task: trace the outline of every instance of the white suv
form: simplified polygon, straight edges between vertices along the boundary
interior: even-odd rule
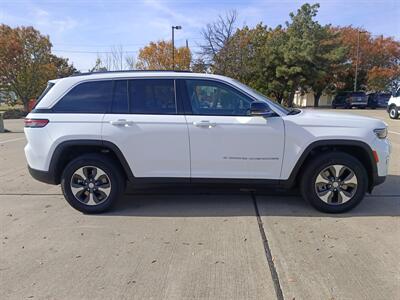
[[[388,128],[384,122],[364,117],[284,108],[236,80],[221,76],[180,72],[142,72],[116,72],[84,74],[50,81],[41,99],[25,121],[25,133],[28,141],[25,151],[31,175],[38,180],[52,184],[60,184],[66,200],[75,208],[86,213],[98,213],[110,208],[122,194],[127,181],[135,183],[182,183],[232,184],[238,187],[270,186],[290,188],[298,186],[304,198],[321,211],[336,213],[345,211],[356,206],[373,187],[383,182],[387,174],[390,145],[386,137]]]
[[[387,110],[391,119],[396,119],[399,117],[400,109],[400,88],[398,88],[396,92],[391,96],[388,102]]]

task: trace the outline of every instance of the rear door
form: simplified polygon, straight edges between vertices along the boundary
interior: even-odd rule
[[[128,162],[135,177],[190,177],[189,143],[188,131],[184,115],[177,115],[178,108],[175,90],[175,79],[130,79],[114,81],[114,93],[111,112],[106,114],[103,120],[102,136],[104,140],[112,142],[119,147]]]
[[[221,82],[210,80],[189,79],[184,81],[185,104],[191,108],[186,115],[189,130],[190,140],[191,178],[225,178],[248,179],[280,179],[284,141],[284,126],[282,118],[278,116],[267,118],[259,116],[250,116],[250,103],[254,100],[233,87]]]

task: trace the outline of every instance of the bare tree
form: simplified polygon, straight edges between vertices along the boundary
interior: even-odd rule
[[[125,58],[125,63],[128,70],[135,70],[136,68],[136,62],[137,64],[135,57],[127,55]]]
[[[117,46],[113,46],[111,49],[110,53],[108,53],[110,57],[112,65],[113,70],[123,70],[124,68],[124,53],[123,46],[121,45]]]
[[[201,32],[204,42],[203,44],[200,44],[201,50],[201,54],[205,59],[208,64],[212,66],[212,67],[216,73],[224,73],[226,66],[226,53],[224,53],[224,49],[226,49],[236,29],[237,14],[237,10],[232,10],[227,12],[224,16],[219,15],[217,21],[207,24],[205,28]]]
[[[94,67],[89,71],[105,71],[103,70],[114,71],[122,70],[126,69],[131,70],[135,69],[136,61],[134,57],[129,55],[128,52],[124,51],[123,46],[119,45],[120,46],[112,46],[109,51],[105,52],[102,54],[98,54]]]

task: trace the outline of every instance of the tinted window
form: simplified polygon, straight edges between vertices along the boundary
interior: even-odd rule
[[[130,109],[131,113],[144,114],[176,114],[176,106],[174,86],[174,81],[167,79],[137,79],[129,81],[129,93]]]
[[[110,107],[112,98],[111,96],[112,92],[112,86],[113,82],[111,81],[99,81],[82,83],[75,87],[59,101],[56,105],[54,109],[57,112],[68,112],[91,113],[104,113],[108,111]]]
[[[250,115],[250,109],[251,99],[250,99],[229,86],[217,82],[202,80],[186,80],[187,90],[188,95],[192,108],[193,114],[200,115],[218,115],[239,116]]]
[[[114,90],[112,104],[112,110],[111,108],[112,113],[118,113],[122,114],[125,113],[129,113],[128,96],[128,81],[126,80],[116,80],[118,81],[114,81]]]
[[[48,82],[46,87],[45,89],[37,99],[34,107],[36,107],[38,104],[51,89],[55,84],[56,83]]]

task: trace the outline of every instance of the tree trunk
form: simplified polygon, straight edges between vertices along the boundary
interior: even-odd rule
[[[318,93],[314,93],[314,107],[318,107],[319,105],[319,101],[322,94],[322,92],[316,92]]]
[[[286,103],[288,107],[293,107],[293,104],[295,93],[297,91],[293,90],[289,93],[289,96],[287,100],[287,103]]]
[[[29,99],[22,98],[24,99],[22,99],[24,107],[24,112],[29,113]]]

